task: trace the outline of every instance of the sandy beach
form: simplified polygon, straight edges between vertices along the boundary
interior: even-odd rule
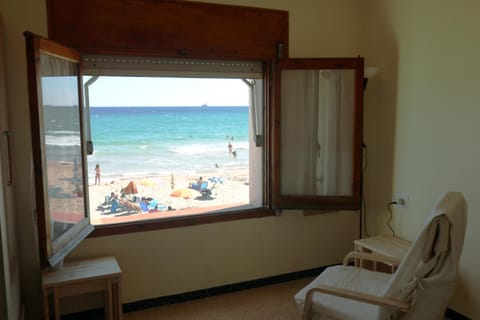
[[[148,219],[166,218],[184,215],[201,213],[207,211],[224,209],[228,207],[246,205],[249,201],[249,189],[248,168],[238,168],[225,171],[221,169],[213,169],[201,173],[201,175],[177,174],[170,175],[164,176],[155,176],[135,177],[106,181],[101,180],[100,185],[89,184],[90,218],[92,224],[96,225],[118,223]],[[139,194],[131,195],[126,195],[126,199],[131,199],[135,196],[140,197],[152,198],[158,201],[160,210],[148,212],[140,212],[133,209],[114,212],[110,212],[110,204],[105,203],[105,197],[112,193],[119,194],[131,181],[136,185]],[[192,191],[192,196],[187,198],[171,196],[174,190],[184,189],[193,190],[188,188],[189,184],[196,182],[200,176],[209,183],[207,188],[211,190],[211,194],[205,197],[195,190]],[[220,182],[211,182],[213,177],[220,178]]]

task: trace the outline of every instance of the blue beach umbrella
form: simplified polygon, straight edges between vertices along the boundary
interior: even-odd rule
[[[214,183],[214,184],[219,183],[223,184],[224,183],[224,179],[220,177],[214,177],[216,176],[208,178],[208,181]]]

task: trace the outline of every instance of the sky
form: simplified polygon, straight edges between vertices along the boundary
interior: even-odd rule
[[[203,104],[208,104],[208,106],[247,106],[249,97],[247,85],[241,79],[218,79],[174,78],[134,77],[101,77],[90,86],[90,106],[200,106]]]
[[[108,106],[200,106],[204,104],[211,106],[247,106],[249,102],[248,86],[239,79],[212,79],[178,78],[128,77],[101,77],[90,86],[90,103],[91,107],[99,106],[103,107]],[[45,105],[76,105],[77,99],[75,77],[45,77],[42,79],[43,97]]]

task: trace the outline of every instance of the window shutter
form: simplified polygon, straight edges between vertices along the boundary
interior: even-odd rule
[[[92,75],[113,76],[147,76],[166,77],[170,76],[181,77],[224,78],[238,78],[259,79],[263,79],[263,63],[255,61],[231,61],[217,60],[170,58],[147,57],[125,56],[85,55],[82,57],[82,70],[84,74]]]

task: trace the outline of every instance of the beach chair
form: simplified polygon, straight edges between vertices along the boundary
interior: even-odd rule
[[[224,179],[219,177],[209,177],[207,182],[202,183],[202,187],[200,189],[201,195],[202,193],[202,198],[206,199],[207,198],[211,197],[213,189],[216,187],[217,183],[223,184],[224,183]],[[208,182],[211,182],[211,186],[209,189],[208,186]]]
[[[208,182],[206,181],[204,182],[202,182],[202,183],[199,190],[202,196],[202,198],[207,198],[211,196],[213,187],[210,190],[208,187]]]
[[[112,213],[114,213],[118,211],[122,211],[126,210],[125,206],[122,205],[118,199],[115,198],[111,200],[111,204],[110,211]]]
[[[209,183],[205,181],[202,181],[200,178],[198,181],[194,182],[189,185],[189,188],[199,191],[203,188],[206,188],[206,185]]]
[[[141,208],[140,204],[134,203],[130,201],[126,201],[117,199],[116,198],[112,200],[110,210],[111,213],[126,211],[130,213],[134,212],[135,213],[141,212]]]
[[[147,208],[149,212],[153,212],[157,210],[158,201],[154,199],[152,199],[148,204]]]

